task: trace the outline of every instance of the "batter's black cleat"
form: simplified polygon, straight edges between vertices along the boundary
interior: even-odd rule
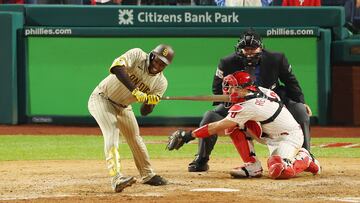
[[[150,180],[149,180],[143,183],[146,184],[153,186],[157,186],[166,185],[168,184],[168,181],[162,177],[158,175],[153,176]]]
[[[189,172],[204,172],[209,170],[209,166],[208,164],[209,158],[202,158],[198,156],[189,164],[188,169]]]

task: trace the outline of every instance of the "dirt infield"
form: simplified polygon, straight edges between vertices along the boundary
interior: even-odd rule
[[[0,162],[1,179],[0,184],[0,201],[33,202],[113,202],[243,202],[276,202],[281,201],[304,202],[324,202],[352,200],[354,202],[360,202],[360,159],[319,159],[325,168],[323,174],[316,176],[309,174],[302,174],[296,178],[288,180],[270,180],[266,175],[257,179],[232,179],[228,173],[229,169],[241,163],[239,159],[215,159],[210,162],[211,171],[204,173],[188,173],[186,166],[190,160],[184,159],[156,159],[151,161],[157,173],[165,177],[170,181],[170,185],[155,187],[142,184],[138,182],[134,185],[117,194],[112,192],[106,170],[104,161],[18,161]],[[134,162],[130,160],[123,160],[122,164],[124,173],[138,177]],[[233,192],[205,192],[191,191],[199,188],[222,188],[236,190]],[[265,159],[260,159],[265,167]]]
[[[290,201],[295,202],[360,202],[360,158],[323,158],[319,159],[323,167],[323,173],[317,177],[307,173],[301,174],[296,178],[289,180],[272,180],[267,177],[266,160],[261,159],[265,171],[263,178],[251,179],[232,179],[228,173],[230,169],[241,164],[240,158],[213,159],[210,162],[210,171],[203,173],[187,173],[187,164],[192,160],[188,159],[170,159],[152,159],[151,161],[156,172],[169,180],[169,185],[157,187],[145,185],[138,182],[134,185],[117,194],[112,192],[104,161],[98,160],[79,160],[75,161],[63,160],[27,161],[0,161],[0,202],[144,202],[268,202]],[[99,128],[93,127],[33,126],[0,126],[0,134],[26,135],[43,134],[100,134]],[[313,137],[360,137],[359,128],[312,128]],[[148,135],[168,134],[179,127],[171,127],[167,128],[141,128],[141,134]],[[133,159],[121,161],[123,172],[128,175],[139,177]],[[200,192],[195,190],[206,188],[213,191]],[[231,189],[231,192],[220,192],[219,189]]]

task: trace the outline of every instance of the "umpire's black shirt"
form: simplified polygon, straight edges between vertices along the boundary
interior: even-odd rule
[[[260,65],[258,67],[246,68],[241,61],[236,53],[234,53],[221,59],[215,74],[213,82],[213,94],[222,94],[222,78],[237,71],[245,71],[249,73],[253,78],[256,82],[258,86],[260,86],[274,90],[284,101],[285,96],[296,102],[305,103],[303,94],[300,86],[295,76],[292,72],[291,66],[283,53],[273,52],[263,49],[262,54],[260,61]],[[284,86],[280,88],[280,82],[284,84]],[[252,68],[255,71],[251,71]]]

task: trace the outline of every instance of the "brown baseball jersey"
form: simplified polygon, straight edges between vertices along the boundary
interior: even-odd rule
[[[149,60],[149,55],[140,49],[139,48],[135,48],[126,52],[126,53],[115,59],[110,68],[110,72],[113,67],[118,66],[125,66],[127,72],[129,76],[132,81],[139,89],[139,90],[148,94],[154,94],[160,96],[162,96],[167,88],[167,81],[162,72],[155,75],[153,75],[148,72]],[[109,74],[98,86],[98,91],[102,92],[109,98],[116,103],[121,104],[126,106],[136,101],[136,99],[127,88],[117,78],[114,74]]]

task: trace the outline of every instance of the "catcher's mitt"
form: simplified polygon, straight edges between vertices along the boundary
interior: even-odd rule
[[[178,129],[169,136],[169,140],[167,145],[167,149],[171,151],[171,150],[175,149],[177,150],[181,147],[182,147],[184,143],[187,143],[192,140],[195,139],[191,134],[191,131],[186,132],[185,130],[179,129]]]

